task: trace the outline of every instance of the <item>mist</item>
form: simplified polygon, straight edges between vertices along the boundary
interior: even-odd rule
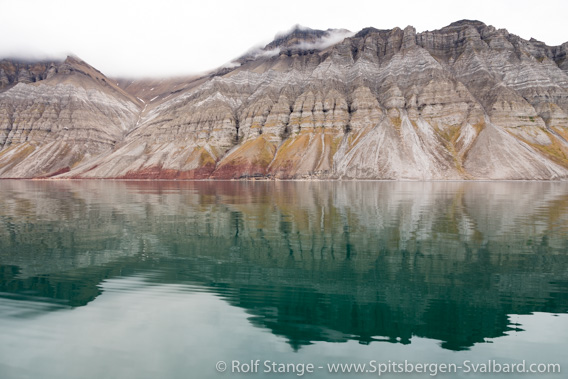
[[[331,30],[327,36],[325,36],[314,42],[302,42],[292,47],[302,50],[322,50],[341,42],[346,38],[347,38],[352,36],[356,34],[347,30]]]
[[[537,3],[526,0],[520,0],[514,3],[485,0],[462,4],[458,7],[450,0],[434,0],[430,2],[412,0],[402,3],[368,0],[334,1],[307,1],[294,0],[268,5],[260,0],[200,2],[173,0],[162,0],[158,3],[146,0],[134,3],[112,0],[101,0],[95,3],[60,0],[45,1],[41,0],[0,0],[3,18],[0,28],[0,58],[14,57],[24,60],[63,60],[69,54],[75,55],[110,77],[162,77],[181,76],[210,71],[240,57],[252,46],[259,45],[279,32],[299,23],[314,29],[348,29],[356,32],[368,26],[384,29],[413,25],[418,32],[438,29],[460,19],[476,19],[499,28],[505,28],[525,39],[535,38],[551,46],[568,42],[568,31],[565,27],[565,16],[568,12],[568,3],[564,0],[542,0]],[[333,38],[299,46],[303,49],[322,49],[337,43],[343,36],[334,34]],[[275,51],[265,54],[279,54]]]

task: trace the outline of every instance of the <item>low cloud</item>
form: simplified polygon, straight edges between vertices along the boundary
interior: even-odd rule
[[[355,33],[349,31],[344,29],[338,30],[329,30],[326,35],[313,42],[301,42],[287,48],[285,49],[304,50],[322,50],[341,42],[346,38],[353,36]],[[261,58],[270,58],[279,55],[281,51],[280,47],[268,50],[260,46],[256,46],[243,55],[243,58],[253,59],[253,60]],[[296,30],[310,30],[312,29],[300,25],[296,25],[287,31],[276,34],[275,39],[276,40],[284,37]],[[234,61],[222,67],[236,67],[238,62]]]
[[[60,62],[64,61],[67,56],[72,54],[68,52],[50,53],[46,53],[39,51],[32,51],[32,49],[0,49],[0,60],[6,59],[25,62],[50,62],[48,61]]]
[[[254,59],[263,58],[269,58],[275,56],[277,56],[280,52],[280,48],[278,48],[267,50],[259,46],[257,46],[252,48],[243,55],[242,58]]]
[[[230,68],[228,69],[235,68],[241,66],[241,63],[236,61],[231,61],[221,66],[221,68]]]
[[[295,49],[306,50],[322,50],[341,42],[346,38],[352,37],[355,33],[351,32],[347,30],[330,30],[327,36],[322,37],[318,40],[313,42],[301,42],[291,47]]]
[[[268,50],[262,50],[258,52],[257,53],[255,57],[256,58],[269,58],[278,55],[280,52],[280,48],[274,48],[276,49]]]

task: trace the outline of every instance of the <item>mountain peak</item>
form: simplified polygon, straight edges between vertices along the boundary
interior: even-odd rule
[[[484,27],[487,25],[486,24],[480,21],[476,20],[473,20],[463,19],[452,23],[447,27],[454,27],[469,26],[480,27]]]
[[[73,55],[68,55],[62,65],[67,66],[72,70],[69,71],[77,71],[81,73],[89,76],[97,80],[102,80],[106,76],[98,70],[93,67],[77,56]]]
[[[312,43],[325,36],[329,34],[329,31],[313,29],[296,24],[293,28],[286,32],[277,34],[274,40],[266,46],[266,49],[274,49],[278,47],[291,47],[301,42],[305,42]]]
[[[284,179],[400,179],[404,180],[511,179],[568,179],[568,45],[551,47],[541,43],[527,41],[478,21],[462,20],[441,29],[417,33],[412,26],[382,30],[367,27],[355,36],[346,30],[318,30],[296,26],[263,48],[256,48],[219,71],[185,81],[150,81],[121,87],[116,80],[109,79],[75,56],[55,67],[0,64],[0,110],[0,178],[37,177],[96,178],[227,179],[249,178]],[[44,80],[44,85],[20,85],[16,83]]]
[[[346,29],[333,29],[321,30],[313,29],[299,25],[296,25],[288,31],[283,33],[278,33],[273,41],[268,44],[263,48],[254,48],[233,62],[241,64],[251,60],[271,58],[280,55],[285,54],[289,56],[309,51],[323,50],[342,41],[346,38],[353,36],[355,34]],[[226,72],[226,66],[223,71]]]

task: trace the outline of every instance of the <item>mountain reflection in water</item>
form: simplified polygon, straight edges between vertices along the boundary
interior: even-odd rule
[[[166,182],[122,181],[2,181],[0,204],[0,306],[0,321],[15,317],[32,319],[48,312],[86,306],[106,291],[104,283],[118,278],[143,277],[135,286],[175,285],[185,291],[204,291],[218,296],[232,306],[246,310],[250,324],[282,337],[295,351],[318,341],[370,344],[380,341],[412,345],[413,336],[437,340],[444,349],[460,351],[523,328],[510,320],[510,314],[568,313],[568,183],[492,183],[336,182]]]

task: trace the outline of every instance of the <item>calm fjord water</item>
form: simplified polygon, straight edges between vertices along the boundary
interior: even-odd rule
[[[508,374],[507,378],[566,377],[568,362],[568,183],[530,183],[264,182],[22,181],[0,181],[0,378],[163,378],[298,377],[300,372],[285,374],[266,373],[263,362],[314,364],[316,369],[305,377],[329,377],[328,363],[394,362],[476,364],[495,360],[500,363],[560,363],[562,374]],[[259,360],[258,372],[233,374],[233,362],[250,363]],[[440,377],[504,377],[498,374],[476,374],[461,371]],[[387,377],[432,377],[429,373],[407,375],[391,372]],[[229,364],[226,373],[216,371],[218,360]],[[375,377],[378,373],[358,373],[351,377]]]

